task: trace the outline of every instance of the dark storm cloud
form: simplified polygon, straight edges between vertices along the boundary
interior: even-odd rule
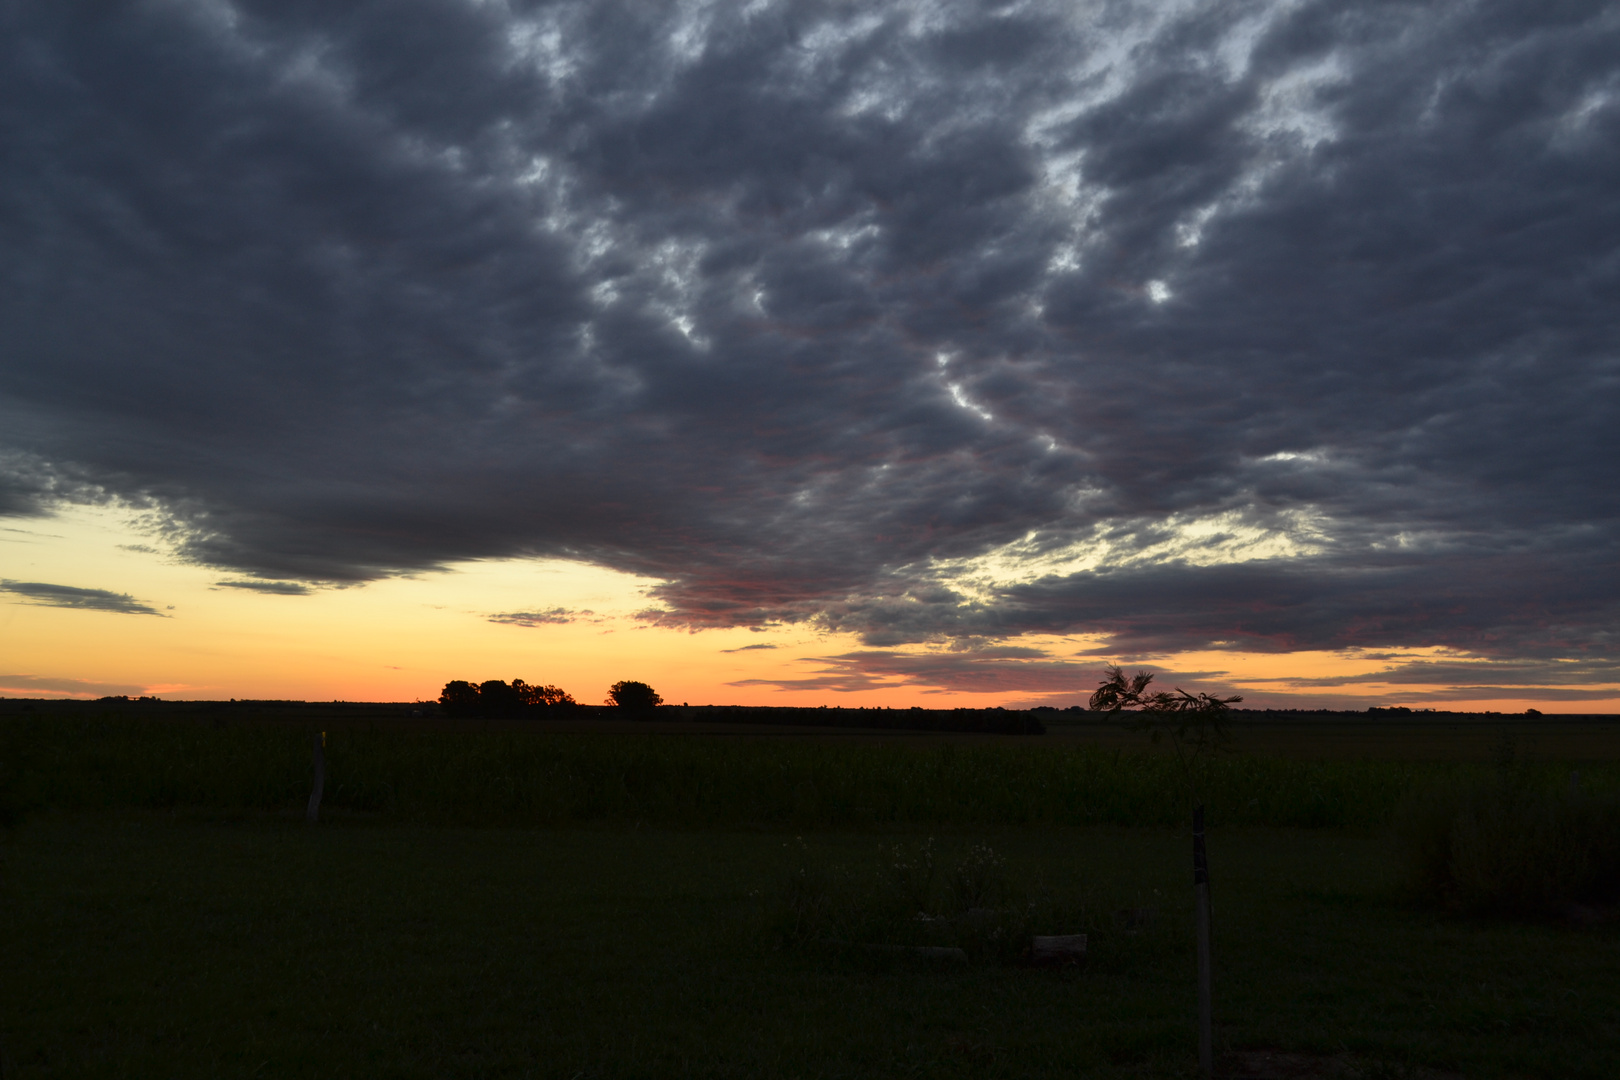
[[[1018,625],[1064,629],[1075,623],[1109,636],[1099,655],[1154,655],[1220,642],[1251,651],[1438,645],[1485,655],[1526,657],[1612,657],[1617,646],[1611,618],[1620,599],[1620,588],[1606,552],[1582,552],[1578,544],[1547,544],[1520,551],[1497,552],[1472,550],[1351,555],[1202,567],[1171,565],[1120,569],[1017,587],[1004,591],[1005,610]]]
[[[1597,4],[1340,5],[835,5],[478,4],[431,0],[379,7],[203,0],[135,8],[15,3],[0,20],[0,514],[108,498],[154,508],[183,556],[256,579],[336,584],[494,555],[564,555],[658,578],[656,621],[695,628],[809,620],[862,634],[871,646],[1046,631],[1104,633],[1112,656],[1233,642],[1249,648],[1445,646],[1498,659],[1614,656],[1620,420],[1620,13]],[[985,576],[970,560],[996,549],[1052,554],[1081,539],[1107,545],[1085,568]]]
[[[1292,686],[1334,687],[1365,683],[1391,683],[1403,685],[1439,685],[1462,688],[1485,685],[1494,689],[1510,685],[1551,687],[1602,684],[1620,684],[1620,664],[1609,661],[1484,662],[1460,660],[1408,660],[1377,671],[1347,676],[1252,680],[1258,682],[1286,682]]]
[[[1590,701],[1616,697],[1615,689],[1592,688],[1620,684],[1620,664],[1579,662],[1511,663],[1487,661],[1411,660],[1373,672],[1339,677],[1242,678],[1240,687],[1223,671],[1180,671],[1153,664],[1131,664],[1131,670],[1153,672],[1156,687],[1241,696],[1244,708],[1289,708],[1307,696],[1314,707],[1360,710],[1386,699],[1392,703],[1419,704],[1511,698],[1550,701]],[[740,679],[730,685],[768,687],[790,691],[857,692],[900,686],[928,693],[988,693],[1028,696],[1022,704],[1084,705],[1106,673],[1101,662],[1067,660],[1040,649],[980,646],[918,653],[883,650],[867,650],[802,660],[815,669],[801,676]],[[1383,689],[1352,694],[1323,692],[1370,684]]]
[[[137,600],[130,595],[105,590],[44,583],[24,582],[0,579],[0,592],[23,598],[19,602],[37,605],[83,609],[117,613],[165,616],[155,608]]]

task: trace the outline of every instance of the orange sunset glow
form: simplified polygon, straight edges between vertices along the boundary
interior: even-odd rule
[[[654,581],[575,562],[540,559],[478,560],[364,584],[283,594],[233,586],[217,571],[164,555],[134,512],[88,507],[13,524],[2,538],[11,574],[55,581],[118,582],[145,612],[104,611],[17,601],[0,605],[0,630],[11,667],[29,675],[0,681],[0,694],[54,698],[154,695],[167,699],[432,700],[450,678],[517,678],[560,685],[581,701],[600,702],[609,684],[629,676],[655,685],[668,701],[711,704],[973,707],[1083,704],[1103,663],[1116,660],[1241,693],[1253,707],[1406,705],[1465,711],[1518,712],[1546,702],[1532,694],[1459,695],[1455,687],[1366,678],[1389,669],[1392,661],[1353,650],[1261,653],[1200,650],[1165,655],[1098,657],[1096,637],[1030,634],[1020,644],[1038,657],[978,658],[959,665],[945,644],[874,650],[852,636],[801,624],[691,630],[663,627],[645,618]],[[1558,712],[1604,712],[1620,710],[1619,690],[1613,695],[1561,705]],[[1399,658],[1409,664],[1445,660],[1444,650],[1414,648]]]

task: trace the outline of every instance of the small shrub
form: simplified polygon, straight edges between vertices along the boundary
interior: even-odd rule
[[[811,940],[827,931],[833,914],[829,875],[824,868],[806,863],[789,873],[783,887],[779,928],[785,938],[795,942]]]
[[[949,889],[957,910],[965,912],[978,908],[984,908],[1006,901],[1008,890],[1004,863],[988,846],[974,845],[966,854],[963,860],[949,875]]]
[[[915,852],[908,852],[899,844],[881,849],[883,862],[880,872],[886,878],[889,889],[895,896],[901,908],[912,914],[930,911],[932,904],[936,872],[932,837]]]

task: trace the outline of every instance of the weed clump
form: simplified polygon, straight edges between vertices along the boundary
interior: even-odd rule
[[[949,876],[950,893],[957,910],[964,912],[992,906],[1006,900],[1009,889],[1005,874],[1005,865],[992,849],[985,845],[973,845]]]
[[[929,910],[935,889],[936,871],[933,838],[930,837],[913,852],[909,852],[900,844],[880,848],[880,874],[887,877],[884,891],[893,897],[903,909],[922,914]]]
[[[1469,914],[1538,915],[1567,913],[1579,906],[1620,904],[1620,797],[1584,795],[1573,781],[1561,788],[1539,777],[1507,747],[1493,776],[1476,782],[1441,785],[1411,798],[1397,822],[1407,888],[1422,901]]]
[[[937,872],[938,859],[932,838],[910,849],[901,844],[879,845],[875,865],[867,869],[828,864],[814,858],[802,839],[797,840],[798,864],[787,873],[769,918],[778,939],[786,945],[903,955],[909,950],[959,949],[971,962],[1010,963],[1026,958],[1033,936],[1089,930],[1093,921],[1084,903],[1077,898],[1056,896],[1050,888],[1024,886],[1009,879],[1003,859],[986,844],[969,847],[944,875]]]

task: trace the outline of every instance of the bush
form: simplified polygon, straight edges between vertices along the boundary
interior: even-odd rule
[[[1553,914],[1574,906],[1620,902],[1620,798],[1585,796],[1536,784],[1525,768],[1503,769],[1495,778],[1469,785],[1455,784],[1433,789],[1409,802],[1398,824],[1408,886],[1418,898],[1457,911],[1478,914]]]

